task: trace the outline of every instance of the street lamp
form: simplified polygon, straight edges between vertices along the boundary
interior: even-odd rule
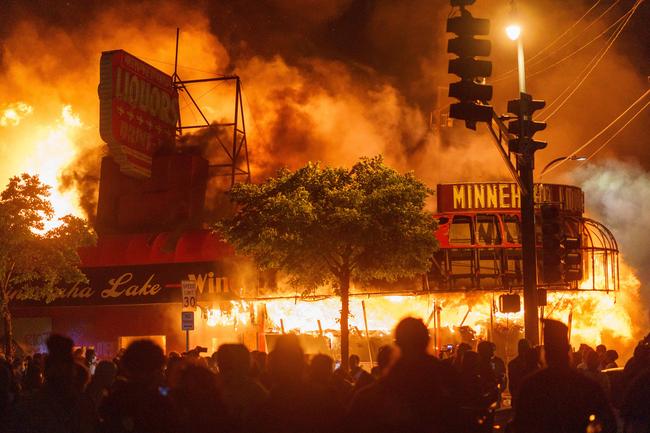
[[[513,41],[516,41],[519,37],[521,33],[521,26],[518,24],[514,23],[509,25],[506,28],[506,33],[509,38]]]
[[[511,24],[507,26],[505,30],[508,37],[510,39],[513,41],[517,41],[517,58],[518,64],[519,86],[519,91],[522,93],[526,92],[525,77],[524,54],[522,36],[522,26],[515,21]],[[513,16],[517,13],[513,11]]]
[[[540,175],[540,180],[547,170],[552,166],[560,162],[561,161],[567,160],[574,161],[583,161],[587,160],[587,157],[585,156],[571,155],[573,156],[565,156],[559,157],[551,161],[541,170]]]
[[[537,299],[538,294],[537,285],[537,272],[535,214],[533,173],[535,148],[525,144],[517,155],[517,167],[521,184],[521,232],[522,266],[524,309],[524,337],[533,345],[537,345],[539,341],[539,315]],[[506,31],[509,38],[517,41],[517,55],[519,87],[519,96],[518,101],[514,101],[518,107],[518,118],[519,140],[528,141],[534,132],[526,132],[525,123],[533,124],[531,117],[534,110],[532,106],[532,97],[526,94],[524,56],[521,25],[516,24],[516,8],[514,0],[511,1],[513,24],[507,26]],[[509,106],[508,110],[512,111]]]

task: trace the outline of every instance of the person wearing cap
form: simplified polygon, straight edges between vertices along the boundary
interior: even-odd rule
[[[602,433],[616,433],[616,420],[601,386],[569,366],[569,355],[568,328],[563,323],[553,320],[543,320],[544,349],[547,367],[534,373],[522,381],[515,407],[514,425],[516,433],[546,433],[550,432],[583,433],[590,427]]]

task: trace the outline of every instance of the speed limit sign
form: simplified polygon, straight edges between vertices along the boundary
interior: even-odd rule
[[[184,280],[181,282],[182,296],[182,305],[183,309],[192,310],[196,309],[196,282],[191,280]]]

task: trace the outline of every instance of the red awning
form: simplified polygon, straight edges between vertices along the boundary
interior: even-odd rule
[[[117,266],[169,263],[204,262],[217,261],[234,254],[232,247],[209,230],[193,230],[178,234],[170,232],[142,234],[110,235],[101,236],[95,246],[82,248],[78,251],[82,261],[82,267]]]

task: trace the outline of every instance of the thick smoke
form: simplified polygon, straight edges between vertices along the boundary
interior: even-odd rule
[[[650,305],[650,269],[647,264],[650,259],[650,249],[648,249],[648,228],[650,224],[650,174],[637,163],[617,160],[608,160],[602,163],[592,164],[587,164],[575,171],[575,179],[584,190],[586,206],[593,218],[605,224],[614,234],[626,261],[635,271],[641,282],[641,295],[644,306]]]
[[[460,121],[443,128],[447,84],[456,79],[447,73],[445,20],[451,9],[447,1],[408,0],[376,2],[356,0],[300,1],[284,0],[204,2],[125,2],[71,1],[52,9],[42,1],[12,4],[0,20],[2,97],[6,103],[24,101],[35,108],[29,120],[42,123],[54,120],[62,104],[70,104],[87,127],[76,135],[78,151],[62,185],[81,189],[85,210],[92,211],[94,191],[90,180],[97,174],[98,160],[105,146],[98,137],[98,61],[101,51],[122,48],[170,74],[173,69],[175,27],[181,27],[179,73],[184,80],[220,73],[236,73],[242,77],[250,158],[254,180],[261,180],[281,166],[294,168],[314,159],[330,164],[349,165],[360,156],[383,153],[388,163],[401,170],[412,170],[431,186],[443,181],[507,179],[507,172],[483,126],[478,133],[466,131]],[[643,51],[648,46],[637,42],[644,32],[633,32],[648,13],[642,7],[622,38],[562,113],[551,120],[544,137],[550,142],[548,149],[539,153],[538,166],[575,148],[637,97],[646,75]],[[574,22],[591,5],[547,0],[521,4],[521,14],[531,26],[526,35],[526,53],[535,53]],[[515,66],[514,47],[500,31],[508,18],[508,2],[481,0],[471,7],[475,15],[492,19],[493,76],[498,76]],[[537,98],[554,99],[602,45],[602,40],[565,63],[528,80],[529,89]],[[232,117],[233,88],[208,84],[190,87],[209,120],[220,122]],[[0,128],[5,162],[0,163],[0,177],[13,176],[17,162],[35,154],[25,134]],[[531,74],[568,53],[617,18],[631,3],[625,0],[603,20],[563,50],[550,50],[549,58],[529,68]],[[516,73],[495,84],[494,107],[502,113],[506,100],[516,95]],[[643,155],[642,148],[650,148],[648,135],[621,148],[623,154]],[[185,95],[181,95],[182,117],[185,124],[201,120]],[[604,1],[577,31],[610,5]],[[22,145],[9,147],[5,143],[19,139]]]

